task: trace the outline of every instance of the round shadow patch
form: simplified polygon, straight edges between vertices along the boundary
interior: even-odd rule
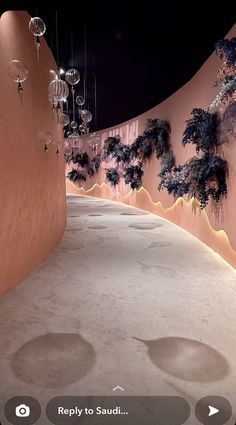
[[[135,338],[143,342],[146,346],[148,351],[148,355],[153,364],[160,369],[173,376],[187,381],[207,383],[217,381],[222,379],[229,374],[230,369],[227,360],[216,350],[210,346],[199,341],[195,340],[177,337],[168,337],[160,339],[145,341]]]
[[[69,333],[47,333],[31,340],[25,343],[13,356],[11,366],[14,374],[16,378],[25,383],[34,385],[41,388],[55,388],[64,387],[80,380],[87,375],[95,363],[95,352],[91,344],[79,334]]]
[[[147,215],[149,214],[145,212],[121,212],[120,215],[131,216]]]
[[[88,229],[95,230],[107,229],[107,227],[106,226],[98,225],[97,226],[93,225],[95,226],[88,226]]]
[[[163,225],[159,223],[141,223],[137,224],[131,224],[127,227],[132,228],[136,230],[152,230],[156,228],[162,227]]]

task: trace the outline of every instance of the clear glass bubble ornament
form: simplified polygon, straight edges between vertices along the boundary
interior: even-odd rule
[[[86,122],[87,123],[91,121],[92,119],[92,115],[90,111],[84,109],[84,110],[81,111],[81,117],[82,121]]]
[[[29,24],[29,29],[31,33],[35,36],[35,43],[37,51],[37,57],[39,61],[40,38],[44,34],[46,30],[46,26],[44,22],[41,18],[37,17],[34,17],[30,19]]]
[[[51,81],[49,85],[49,96],[54,99],[54,101],[60,102],[65,100],[68,97],[69,93],[69,88],[66,82],[60,79],[56,79],[52,81]]]
[[[23,95],[23,87],[22,83],[25,81],[28,76],[28,70],[20,59],[12,59],[8,65],[8,74],[11,79],[15,82],[17,83],[17,90],[20,97],[21,99]]]
[[[76,102],[78,106],[80,106],[84,105],[85,102],[83,96],[79,95],[76,97]]]
[[[79,127],[79,132],[80,130],[81,134],[87,134],[87,128],[85,127],[81,124]]]
[[[68,81],[66,82],[73,86],[74,85],[76,85],[80,80],[80,73],[75,69],[70,69],[66,72],[65,76],[65,80]]]
[[[76,129],[78,124],[77,123],[76,121],[72,121],[70,124],[70,126],[72,129]]]
[[[62,124],[64,127],[68,125],[70,121],[70,119],[68,115],[64,113],[62,114],[60,114],[58,119],[60,124]]]
[[[44,146],[44,148],[45,154],[48,150],[48,146],[53,140],[52,134],[49,132],[44,130],[40,130],[38,133],[38,138],[39,142],[43,144]]]

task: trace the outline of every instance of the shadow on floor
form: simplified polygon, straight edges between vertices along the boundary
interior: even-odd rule
[[[187,381],[207,383],[217,381],[222,379],[229,374],[230,368],[228,362],[220,353],[210,346],[198,341],[190,339],[175,337],[169,337],[153,340],[145,341],[135,337],[135,339],[144,343],[148,349],[148,355],[153,364],[160,369],[173,376]]]
[[[13,372],[16,378],[25,383],[29,383],[42,388],[53,388],[64,387],[80,380],[87,375],[94,365],[96,356],[94,349],[88,341],[78,334],[70,333],[47,333],[31,340],[26,343],[13,355],[11,364]]]

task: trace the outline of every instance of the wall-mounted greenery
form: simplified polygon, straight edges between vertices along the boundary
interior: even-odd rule
[[[136,165],[129,165],[125,168],[124,173],[125,183],[128,185],[130,185],[131,189],[135,190],[133,189],[139,190],[142,185],[142,177],[144,173],[142,168],[142,164],[140,163]]]
[[[226,66],[229,67],[234,66],[236,63],[236,37],[234,37],[230,39],[225,39],[218,41],[215,45],[216,53],[219,55],[220,59],[224,61]]]
[[[217,155],[205,154],[202,158],[194,157],[183,165],[178,167],[174,167],[168,172],[162,174],[161,179],[160,188],[166,188],[169,194],[171,194],[176,197],[181,197],[184,195],[188,195],[197,199],[200,203],[201,210],[208,204],[210,198],[217,202],[219,201],[221,197],[227,195],[227,187],[226,178],[228,170],[227,166],[227,162]]]
[[[227,179],[228,169],[227,162],[217,154],[218,146],[228,140],[220,134],[221,116],[218,112],[211,112],[212,109],[224,110],[225,106],[230,106],[235,101],[236,79],[235,75],[236,67],[236,36],[230,40],[227,39],[219,41],[216,45],[216,52],[224,62],[218,73],[216,85],[222,84],[221,90],[210,106],[208,111],[198,108],[194,108],[191,114],[191,118],[187,120],[182,142],[184,146],[189,143],[194,145],[199,156],[191,159],[181,166],[177,167],[170,164],[164,165],[160,174],[160,182],[159,189],[166,188],[169,194],[176,196],[188,195],[197,199],[200,203],[200,207],[203,208],[207,205],[210,199],[217,202],[227,194]],[[223,114],[223,120],[226,113]]]
[[[192,117],[187,120],[187,124],[183,136],[183,145],[190,143],[194,144],[198,154],[201,151],[205,153],[212,151],[217,145],[217,135],[218,129],[220,122],[217,113],[210,113],[200,108],[194,108],[191,113]]]
[[[116,170],[119,175],[119,178],[124,177],[125,183],[133,189],[139,189],[142,185],[142,177],[144,173],[142,168],[145,161],[150,158],[155,152],[158,159],[170,151],[170,145],[169,141],[171,128],[169,123],[167,121],[156,119],[148,119],[146,125],[146,127],[143,133],[137,137],[131,145],[124,145],[121,141],[119,136],[107,138],[104,144],[103,155],[104,159],[110,158],[115,159],[117,166]],[[113,186],[115,180],[116,182],[115,167],[108,169],[112,172],[107,174],[107,178]]]
[[[87,172],[89,177],[95,176],[93,175],[98,172],[101,162],[101,156],[98,154],[88,163],[87,168]]]
[[[82,168],[88,165],[89,161],[89,157],[87,153],[87,152],[80,153],[76,152],[72,157],[72,161],[75,165],[77,162],[78,166],[79,164]]]
[[[217,154],[218,146],[226,140],[221,138],[220,134],[221,116],[218,112],[211,112],[212,108],[216,109],[226,104],[230,104],[235,100],[236,84],[236,38],[221,40],[216,45],[216,52],[223,61],[217,80],[217,85],[220,81],[222,85],[220,92],[207,111],[201,108],[194,108],[191,113],[191,117],[187,120],[182,142],[184,146],[188,144],[193,144],[198,155],[188,160],[184,165],[176,166],[170,143],[170,136],[171,128],[169,122],[158,119],[148,119],[143,133],[137,137],[131,145],[124,145],[119,136],[108,137],[100,154],[90,161],[86,152],[72,156],[73,163],[85,168],[88,175],[92,176],[98,171],[101,161],[114,160],[116,165],[106,170],[106,177],[112,186],[116,186],[123,177],[126,184],[137,190],[142,186],[143,164],[155,154],[157,159],[161,160],[161,166],[159,190],[166,188],[168,193],[176,197],[187,195],[196,198],[200,203],[201,208],[205,208],[210,199],[217,202],[227,194],[227,185],[226,181],[228,172],[227,162]],[[75,182],[86,179],[86,173],[73,169],[68,175],[71,180]]]
[[[221,85],[221,87],[218,94],[209,107],[209,110],[215,109],[219,109],[220,111],[224,111],[226,107],[233,103],[235,101],[236,79],[236,36],[231,39],[224,39],[219,41],[215,44],[216,52],[222,60],[222,65],[219,70],[216,81],[216,86]]]
[[[76,169],[71,169],[73,170],[69,172],[68,175],[69,180],[73,182],[74,183],[76,183],[82,181],[86,181],[86,176],[84,171],[80,171]]]
[[[112,186],[115,186],[119,184],[120,180],[120,176],[119,172],[117,168],[111,168],[106,171],[106,176],[107,180],[111,183]]]

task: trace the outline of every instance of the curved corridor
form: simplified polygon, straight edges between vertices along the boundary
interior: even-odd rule
[[[117,203],[96,198],[68,196],[68,224],[66,233],[54,252],[17,287],[1,298],[0,316],[3,330],[0,338],[1,354],[0,374],[3,384],[0,389],[2,402],[17,394],[31,394],[44,404],[55,395],[111,395],[113,387],[120,384],[128,395],[182,395],[192,403],[206,395],[223,395],[236,406],[235,390],[236,368],[235,296],[236,292],[236,273],[220,257],[194,237],[180,228],[154,215]]]

